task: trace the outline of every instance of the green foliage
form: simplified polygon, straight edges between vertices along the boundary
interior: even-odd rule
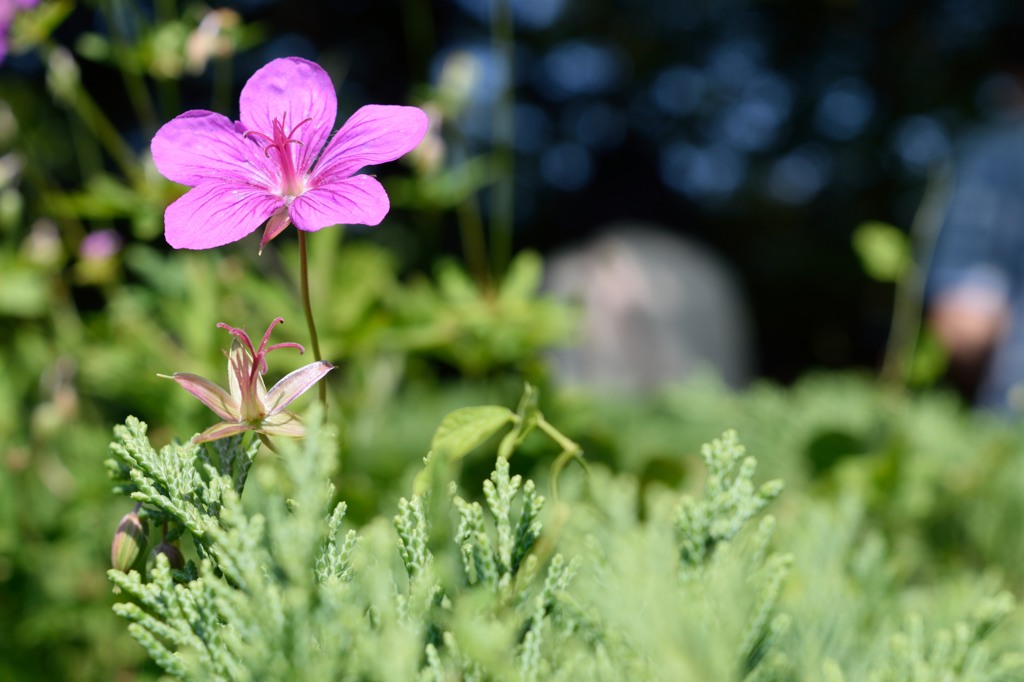
[[[1024,669],[1024,653],[1008,654],[994,660],[986,649],[979,645],[992,628],[1008,616],[1015,608],[1014,600],[1008,593],[1001,593],[995,597],[982,601],[968,620],[955,623],[951,629],[939,630],[929,642],[921,617],[915,614],[907,617],[904,629],[891,637],[888,657],[883,668],[870,676],[871,682],[896,682],[902,680],[943,680],[1018,679]]]
[[[197,559],[174,571],[161,554],[149,573],[110,571],[111,580],[130,599],[114,609],[131,623],[128,630],[165,672],[180,679],[395,679],[446,680],[647,679],[651,680],[936,679],[1014,679],[1024,671],[1015,599],[991,580],[957,591],[939,584],[917,587],[903,595],[880,536],[865,529],[866,513],[853,496],[837,507],[821,500],[807,503],[808,518],[781,537],[791,551],[778,552],[777,520],[762,511],[782,490],[779,480],[754,485],[757,464],[731,431],[701,448],[706,472],[698,496],[653,486],[642,492],[636,480],[598,467],[566,471],[565,493],[550,511],[533,481],[511,471],[510,460],[500,453],[478,500],[461,495],[457,484],[438,477],[452,461],[436,443],[473,423],[485,437],[496,430],[498,407],[460,409],[436,431],[434,456],[426,459],[428,488],[399,501],[391,524],[378,517],[359,528],[343,529],[345,510],[328,479],[336,464],[335,438],[313,413],[311,436],[299,446],[281,443],[281,457],[254,467],[244,504],[239,494],[256,449],[235,438],[215,449],[173,444],[156,454],[136,419],[119,428],[108,468],[122,492],[143,503],[148,517],[178,528],[194,540]],[[526,405],[534,404],[532,422],[547,424],[528,386]]]
[[[112,582],[133,600],[116,606],[114,611],[131,621],[130,632],[167,673],[185,679],[410,679],[419,668],[421,655],[428,659],[425,677],[457,665],[466,672],[497,670],[503,657],[483,651],[496,643],[469,638],[462,644],[458,631],[477,632],[465,619],[483,617],[491,629],[506,627],[504,609],[521,610],[516,628],[527,626],[535,633],[516,646],[511,629],[503,641],[521,654],[519,666],[530,679],[539,663],[539,632],[549,620],[556,595],[564,590],[572,571],[559,556],[552,559],[542,581],[520,571],[541,529],[537,517],[543,503],[532,482],[510,475],[504,459],[483,488],[495,524],[494,537],[486,530],[480,505],[455,497],[452,503],[461,516],[455,538],[465,562],[465,590],[442,597],[432,579],[438,572],[428,546],[428,531],[421,496],[402,501],[391,538],[382,538],[379,524],[364,528],[362,543],[352,530],[339,542],[345,503],[329,504],[334,489],[326,481],[335,464],[333,438],[314,430],[301,450],[282,446],[282,470],[266,469],[254,510],[245,510],[238,495],[254,451],[235,438],[212,453],[195,445],[169,445],[157,455],[146,439],[145,426],[131,418],[118,432],[109,469],[122,492],[143,503],[149,517],[181,526],[195,542],[200,560],[179,571],[171,570],[162,555],[146,579],[138,572],[109,571]],[[481,604],[469,587],[483,585],[492,599],[487,616],[474,615]],[[453,632],[426,626],[431,618],[453,625]],[[407,583],[394,571],[398,554],[404,561]],[[517,496],[521,499],[518,516],[511,511]],[[394,665],[379,665],[381,655],[388,656]],[[522,574],[524,583],[513,588],[513,580]],[[280,490],[290,490],[292,497],[282,498]]]
[[[530,369],[523,361],[535,358],[540,350],[567,342],[574,328],[574,316],[567,306],[539,295],[542,271],[540,256],[527,250],[516,256],[504,278],[494,290],[479,286],[460,265],[450,261],[441,262],[436,268],[436,284],[416,281],[396,307],[397,333],[407,339],[411,349],[432,355],[450,363],[469,376],[485,374],[497,368],[511,366]]]
[[[435,433],[431,446],[431,451],[434,455],[451,459],[457,459],[463,457],[516,417],[508,408],[498,406],[479,406],[459,409],[447,414]]]
[[[702,566],[709,555],[719,543],[733,539],[747,521],[755,516],[772,500],[782,492],[782,482],[778,480],[765,483],[755,493],[752,481],[757,462],[751,457],[744,458],[738,472],[733,470],[746,451],[738,444],[735,432],[727,432],[723,438],[703,447],[701,453],[708,471],[704,497],[700,502],[685,496],[681,503],[677,521],[680,537],[681,559],[684,575]]]
[[[224,373],[222,321],[253,329],[284,313],[293,340],[306,341],[294,303],[298,250],[280,238],[260,257],[250,242],[216,252],[168,254],[158,240],[162,211],[182,190],[157,175],[144,144],[126,142],[119,130],[151,131],[179,111],[179,78],[207,73],[215,111],[233,109],[231,59],[268,30],[200,3],[159,3],[153,15],[127,3],[48,1],[14,19],[12,53],[34,50],[46,78],[9,70],[0,85],[0,489],[0,679],[151,679],[162,673],[193,679],[1021,680],[1023,621],[1013,596],[1024,592],[1024,434],[1018,426],[969,415],[948,395],[895,395],[865,377],[812,375],[787,388],[763,384],[739,394],[697,381],[651,396],[608,397],[529,389],[512,412],[524,376],[543,384],[542,352],[573,334],[573,312],[540,294],[542,261],[531,251],[518,255],[502,277],[490,272],[474,194],[503,176],[498,156],[451,147],[416,157],[407,177],[382,177],[394,202],[388,229],[350,240],[341,229],[322,230],[310,242],[310,281],[325,357],[342,368],[331,375],[328,428],[272,457],[237,438],[202,447],[174,440],[212,424],[210,411],[156,372]],[[906,273],[908,243],[892,226],[867,225],[856,233],[854,246],[870,276],[887,283]],[[402,209],[417,209],[417,236],[449,210],[458,217],[468,262],[419,263],[424,239],[411,239]],[[104,577],[118,521],[138,503],[144,517],[118,555],[138,572],[108,574],[120,592],[115,605]],[[94,9],[103,26],[131,26],[131,35],[84,33],[71,50],[56,43],[64,19]],[[137,121],[93,98],[81,76],[110,69]],[[468,97],[443,79],[429,96],[450,125]],[[124,246],[97,258],[81,248],[92,233],[114,229]],[[941,357],[918,351],[912,379],[924,386],[942,370]],[[106,469],[123,498],[112,498],[102,466],[111,424],[121,422]],[[757,457],[758,471],[731,433],[701,448],[726,426],[736,426]],[[787,481],[787,493],[763,515],[779,484],[754,482],[756,472]],[[152,547],[179,546],[188,560],[178,569]],[[212,38],[196,56],[183,49],[195,37]]]

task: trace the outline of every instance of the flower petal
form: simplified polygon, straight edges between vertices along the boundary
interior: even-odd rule
[[[228,364],[228,382],[230,395],[240,406],[243,399],[243,387],[247,384],[247,380],[251,367],[251,356],[246,350],[242,342],[233,337],[231,345],[227,354]]]
[[[289,210],[293,223],[299,228],[308,231],[314,231],[337,224],[357,224],[376,225],[380,223],[389,211],[390,203],[386,192],[377,180],[367,175],[358,175],[336,182],[326,184],[314,189],[308,190],[291,203]]]
[[[262,189],[248,185],[223,182],[205,182],[190,191],[169,206],[165,213],[165,238],[173,248],[204,249],[216,247],[239,240],[254,231],[279,208],[284,205],[284,200]]]
[[[258,132],[272,138],[275,119],[283,124],[286,134],[295,131],[291,138],[301,143],[286,145],[295,160],[295,168],[300,174],[307,171],[322,149],[334,125],[337,112],[337,100],[334,86],[325,70],[315,63],[295,57],[290,57],[272,61],[254,73],[243,88],[240,99],[240,120],[246,130]]]
[[[243,422],[230,422],[224,421],[210,427],[194,437],[192,442],[199,443],[213,441],[242,433],[253,428],[253,427]]]
[[[272,416],[280,412],[289,404],[310,388],[334,368],[330,362],[319,361],[305,366],[290,373],[275,384],[266,395],[265,404],[268,416]]]
[[[242,421],[249,421],[260,418],[265,414],[264,401],[266,391],[261,372],[253,366],[254,359],[246,345],[236,337],[233,341],[228,353],[228,366],[229,384],[231,395],[239,403],[239,415]]]
[[[272,166],[261,148],[254,140],[246,139],[229,119],[217,113],[201,110],[184,112],[161,127],[152,140],[151,149],[154,162],[159,172],[172,181],[194,187],[208,180],[229,181],[271,187],[274,178]]]
[[[225,420],[237,420],[239,415],[239,404],[229,393],[219,386],[206,378],[191,373],[174,373],[171,378],[196,397],[220,417]]]
[[[311,176],[310,182],[314,186],[339,180],[350,176],[363,167],[395,160],[418,146],[428,129],[428,117],[420,108],[408,106],[368,105],[356,111],[328,143]]]
[[[267,435],[300,438],[305,436],[305,428],[303,423],[299,417],[293,413],[287,411],[283,411],[264,419],[257,431]]]

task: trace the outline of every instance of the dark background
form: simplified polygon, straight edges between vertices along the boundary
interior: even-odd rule
[[[748,293],[757,324],[760,372],[784,382],[813,367],[878,366],[890,316],[892,288],[866,278],[850,246],[851,231],[864,220],[881,219],[906,229],[912,221],[930,169],[951,156],[957,137],[972,125],[1004,115],[1024,34],[1017,2],[992,0],[793,0],[507,0],[514,34],[515,192],[514,244],[547,252],[586,237],[613,220],[634,219],[656,222],[711,246],[736,267]],[[483,73],[465,115],[454,121],[470,150],[487,151],[492,143],[493,104],[501,97],[505,73],[492,41],[492,0],[283,2],[252,1],[227,4],[268,29],[269,40],[236,59],[237,86],[269,58],[295,54],[344,67],[339,120],[365,102],[402,103],[425,93],[452,51],[467,50]],[[461,252],[454,223],[442,221],[416,248],[423,267],[440,251]],[[201,78],[193,83],[196,107],[209,107]]]

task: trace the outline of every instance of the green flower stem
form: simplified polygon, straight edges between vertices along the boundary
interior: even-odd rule
[[[536,418],[536,425],[563,450],[552,464],[550,487],[553,501],[557,502],[559,498],[558,487],[558,480],[562,470],[573,459],[579,462],[585,471],[589,471],[583,456],[583,450],[577,443],[570,439],[559,431],[538,414]]]
[[[269,450],[275,454],[279,454],[269,437],[262,433],[258,433],[258,438],[263,444]],[[243,484],[244,486],[244,479]]]
[[[213,94],[212,99],[215,105],[214,111],[222,111],[229,110],[232,105],[231,99],[233,79],[232,61],[230,57],[215,57],[212,61]]]
[[[300,272],[300,293],[310,336],[310,342],[315,360],[321,361],[322,359],[317,332],[310,303],[306,239],[305,231],[297,229],[299,240]],[[326,382],[319,381],[319,393],[320,401],[326,412],[327,404]]]
[[[511,259],[513,226],[515,157],[513,152],[514,136],[513,50],[514,46],[513,25],[510,2],[506,0],[497,0],[492,5],[492,19],[491,23],[492,47],[499,58],[506,77],[505,85],[494,108],[492,144],[500,175],[492,190],[491,211],[491,239],[492,273],[497,280],[503,275]]]
[[[475,196],[471,196],[458,205],[457,212],[459,229],[467,264],[474,280],[479,288],[484,291],[491,291],[491,282],[488,266],[483,224],[481,218],[480,209]]]
[[[138,12],[132,3],[116,3],[109,0],[100,4],[100,10],[109,30],[114,58],[114,63],[118,66],[131,104],[139,121],[150,136],[157,130],[158,122],[155,107],[139,68],[139,59],[133,54],[134,48],[121,30],[121,22],[116,14],[128,12]],[[134,23],[140,21],[141,17],[136,14],[130,18]]]
[[[886,346],[883,364],[880,374],[883,381],[906,389],[911,380],[915,354],[921,332],[926,274],[929,270],[940,230],[944,220],[951,191],[952,170],[948,165],[940,166],[929,175],[923,196],[914,217],[909,231],[912,253],[911,261],[905,272],[896,282],[889,338]]]

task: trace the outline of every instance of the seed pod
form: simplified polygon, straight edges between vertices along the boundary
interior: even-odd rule
[[[145,549],[147,542],[148,531],[145,520],[140,517],[138,513],[139,506],[134,510],[125,515],[120,521],[111,546],[111,563],[114,568],[121,571],[128,571],[136,562]]]
[[[158,555],[163,554],[167,557],[169,564],[172,569],[183,569],[185,565],[185,561],[183,555],[177,546],[164,540],[152,549],[150,556],[150,562],[155,562]]]

